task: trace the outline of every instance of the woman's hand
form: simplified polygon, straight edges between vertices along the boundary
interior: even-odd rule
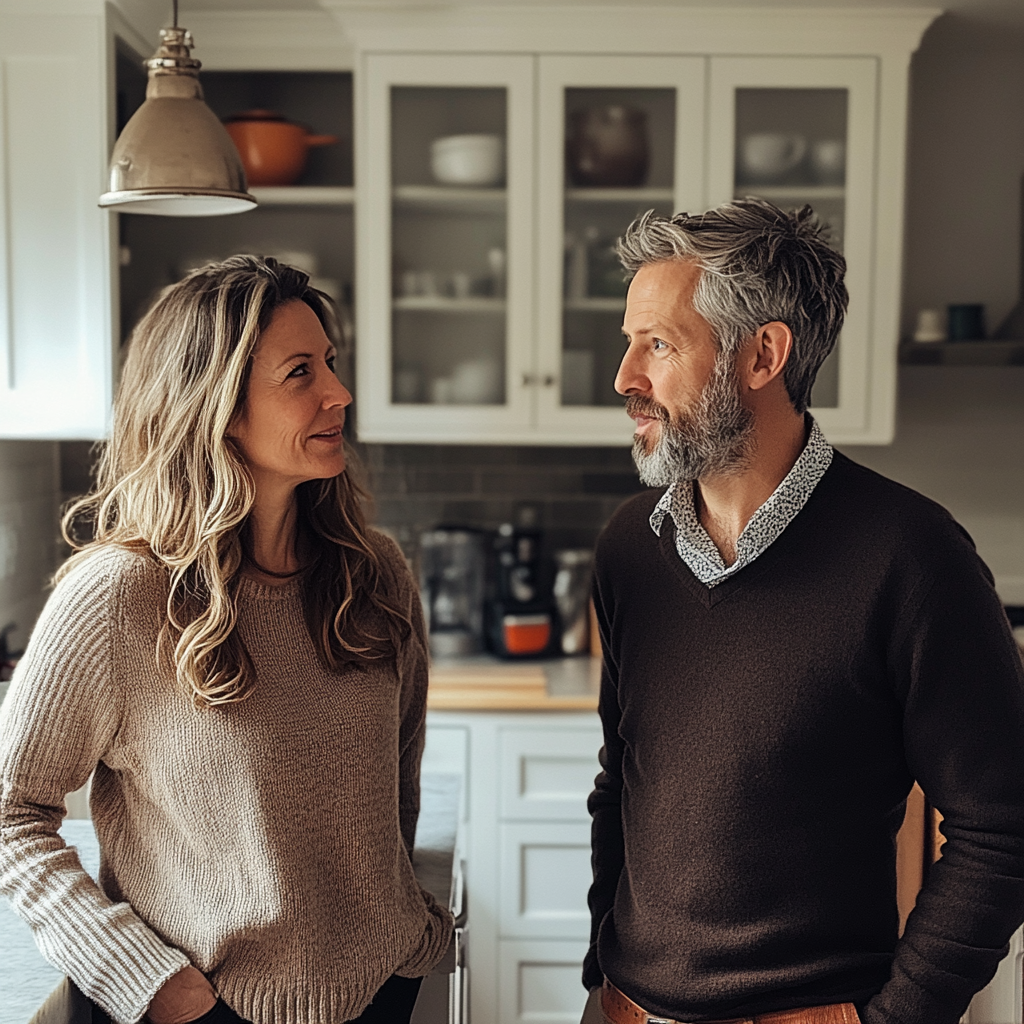
[[[149,1005],[145,1017],[149,1024],[184,1024],[198,1019],[211,1010],[217,1002],[217,993],[203,974],[194,967],[188,966],[171,977],[158,991]]]

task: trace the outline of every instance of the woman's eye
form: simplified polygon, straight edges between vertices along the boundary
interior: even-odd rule
[[[331,356],[327,358],[326,363],[329,369],[333,372],[335,368],[336,358],[335,356]]]
[[[288,374],[288,378],[295,378],[308,375],[309,371],[308,363],[302,363],[293,368]]]
[[[657,350],[662,349],[667,347],[665,343],[659,339],[654,339],[653,344],[654,349]]]

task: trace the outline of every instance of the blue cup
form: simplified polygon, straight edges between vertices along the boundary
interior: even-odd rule
[[[948,308],[948,338],[952,341],[975,340],[983,340],[986,336],[984,313],[984,306],[980,304],[950,304]]]

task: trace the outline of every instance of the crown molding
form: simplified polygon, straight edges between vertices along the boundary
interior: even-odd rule
[[[676,7],[628,4],[583,6],[571,4],[419,7],[353,7],[345,0],[320,0],[321,6],[332,13],[357,51],[542,52],[689,53],[803,55],[877,55],[914,52],[926,28],[943,12],[938,8]]]
[[[349,70],[354,66],[355,52],[339,20],[331,12],[310,10],[294,11],[190,11],[181,19],[191,31],[196,42],[195,53],[207,70]]]

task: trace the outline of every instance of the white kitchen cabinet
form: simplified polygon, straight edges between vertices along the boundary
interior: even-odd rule
[[[597,757],[602,742],[599,721],[595,712],[430,712],[424,765],[455,767],[465,756],[469,793],[466,844],[471,1018],[474,1024],[509,1024],[578,1021],[586,998],[581,979],[583,958],[588,947],[589,915],[586,898],[591,880],[589,815],[585,803],[600,768]]]
[[[338,5],[335,12],[357,52],[357,73],[364,81],[357,122],[359,238],[359,434],[366,441],[570,444],[629,444],[633,431],[611,386],[622,345],[618,330],[624,303],[607,261],[611,242],[639,211],[700,210],[746,194],[760,195],[786,208],[811,203],[847,258],[851,305],[840,345],[823,369],[811,408],[834,443],[889,443],[894,425],[908,62],[935,10],[862,11],[722,10],[650,7],[532,10],[528,19],[509,8],[463,11],[455,31],[452,11],[354,12]],[[508,228],[509,291],[505,306],[493,303],[485,326],[483,296],[459,318],[457,296],[407,297],[401,234],[390,220],[402,204],[401,167],[429,145],[428,117],[411,133],[393,129],[398,90],[417,86],[425,90],[504,87],[508,98],[508,122],[485,130],[507,132],[509,187],[489,200]],[[568,116],[585,105],[626,104],[646,112],[652,157],[647,180],[634,187],[583,187],[568,180],[566,153]],[[752,173],[746,154],[752,135],[794,137],[792,160]],[[500,361],[501,385],[475,398],[472,389],[451,388],[451,380],[480,358]],[[443,276],[454,257],[436,218],[418,222],[439,240],[433,267],[420,268]],[[454,189],[449,204],[474,203],[463,215],[483,219],[485,196],[458,198]],[[532,168],[535,210],[515,214],[514,194],[526,196]],[[536,108],[515,119],[531,89],[536,81]],[[434,121],[437,134],[476,129]],[[423,182],[436,205],[445,188]],[[476,240],[463,247],[470,257],[485,233],[478,227]]]
[[[96,207],[96,200],[103,188],[108,149],[107,68],[113,49],[106,15],[45,14],[0,12],[0,438],[95,438],[104,435],[109,417],[113,386],[114,342],[110,215]]]
[[[499,1024],[578,1024],[586,1001],[586,993],[581,984],[581,964],[588,947],[587,941],[556,941],[548,940],[516,941],[504,940],[499,944],[500,1010],[496,1019]]]
[[[873,252],[878,129],[878,60],[873,57],[834,58],[790,57],[714,57],[710,63],[709,110],[716,131],[709,134],[709,204],[713,206],[747,194],[762,197],[785,209],[809,204],[831,228],[832,242],[848,260],[846,281],[851,300],[838,346],[820,370],[812,396],[812,410],[827,437],[851,443],[872,438],[891,439],[893,403],[881,401],[894,375],[895,321],[872,331],[872,294],[878,266]],[[773,135],[789,142],[775,168],[756,169],[756,161],[769,155],[753,148]]]
[[[358,136],[357,248],[359,253],[357,423],[360,440],[508,441],[528,432],[534,415],[534,389],[522,383],[532,374],[534,211],[534,70],[532,58],[519,55],[374,55],[364,64],[364,124],[373,127]],[[431,173],[431,143],[434,138],[472,134],[497,136],[504,147],[505,172],[494,184],[455,187],[437,183]]]

